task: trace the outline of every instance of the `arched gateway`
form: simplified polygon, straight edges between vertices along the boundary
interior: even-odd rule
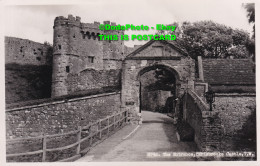
[[[123,63],[122,70],[122,90],[121,97],[122,109],[128,110],[130,119],[134,122],[139,122],[140,118],[140,80],[141,75],[151,70],[161,69],[166,70],[170,72],[174,75],[176,85],[174,90],[176,97],[180,96],[189,88],[193,89],[195,76],[195,64],[194,60],[189,57],[184,51],[179,48],[173,43],[165,41],[158,41],[152,40],[147,43],[130,54],[126,57]]]

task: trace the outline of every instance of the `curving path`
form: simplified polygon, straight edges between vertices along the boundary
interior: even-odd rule
[[[196,151],[196,146],[194,142],[178,142],[176,135],[176,128],[173,124],[173,119],[163,114],[145,111],[142,110],[143,124],[139,126],[135,125],[128,125],[110,137],[100,144],[95,147],[91,150],[84,156],[76,162],[99,161],[170,161],[181,160],[179,161],[188,160],[195,160],[194,158],[182,157],[177,158],[169,157],[149,157],[146,155],[154,155],[161,154],[164,152],[189,152]],[[129,133],[133,133],[130,136]]]

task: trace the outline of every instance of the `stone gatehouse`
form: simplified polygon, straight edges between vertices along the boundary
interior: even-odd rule
[[[172,90],[175,92],[174,96],[179,97],[189,88],[193,89],[195,77],[195,64],[194,60],[189,57],[185,52],[177,47],[172,43],[164,41],[156,41],[152,40],[128,55],[123,62],[122,69],[122,107],[130,111],[131,116],[136,116],[140,111],[140,91],[141,85],[140,80],[143,74],[152,70],[161,69],[171,72],[173,77],[175,77],[175,86]]]

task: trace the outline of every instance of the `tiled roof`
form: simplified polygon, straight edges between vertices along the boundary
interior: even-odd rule
[[[209,83],[210,84],[221,84],[225,85],[230,84],[248,84],[255,84],[255,75],[254,70],[255,66],[250,59],[204,59],[202,60],[204,76],[204,81]]]

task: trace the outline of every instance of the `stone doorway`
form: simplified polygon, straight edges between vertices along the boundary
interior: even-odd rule
[[[139,77],[140,85],[139,94],[140,106],[139,113],[142,113],[142,111],[147,111],[163,113],[174,113],[176,104],[174,102],[176,98],[177,94],[176,93],[176,75],[164,66],[162,65],[155,65],[155,66],[144,68],[141,72],[140,70]]]
[[[174,83],[172,89],[174,98],[182,96],[187,89],[194,86],[195,72],[195,65],[194,60],[189,57],[188,55],[173,44],[165,41],[150,41],[137,49],[128,55],[124,60],[122,64],[122,77],[121,104],[122,110],[127,110],[129,114],[129,120],[135,123],[140,121],[141,119],[140,107],[142,102],[140,96],[140,92],[142,92],[142,86],[140,82],[143,75],[148,72],[157,70],[168,73],[167,75],[174,77]]]

